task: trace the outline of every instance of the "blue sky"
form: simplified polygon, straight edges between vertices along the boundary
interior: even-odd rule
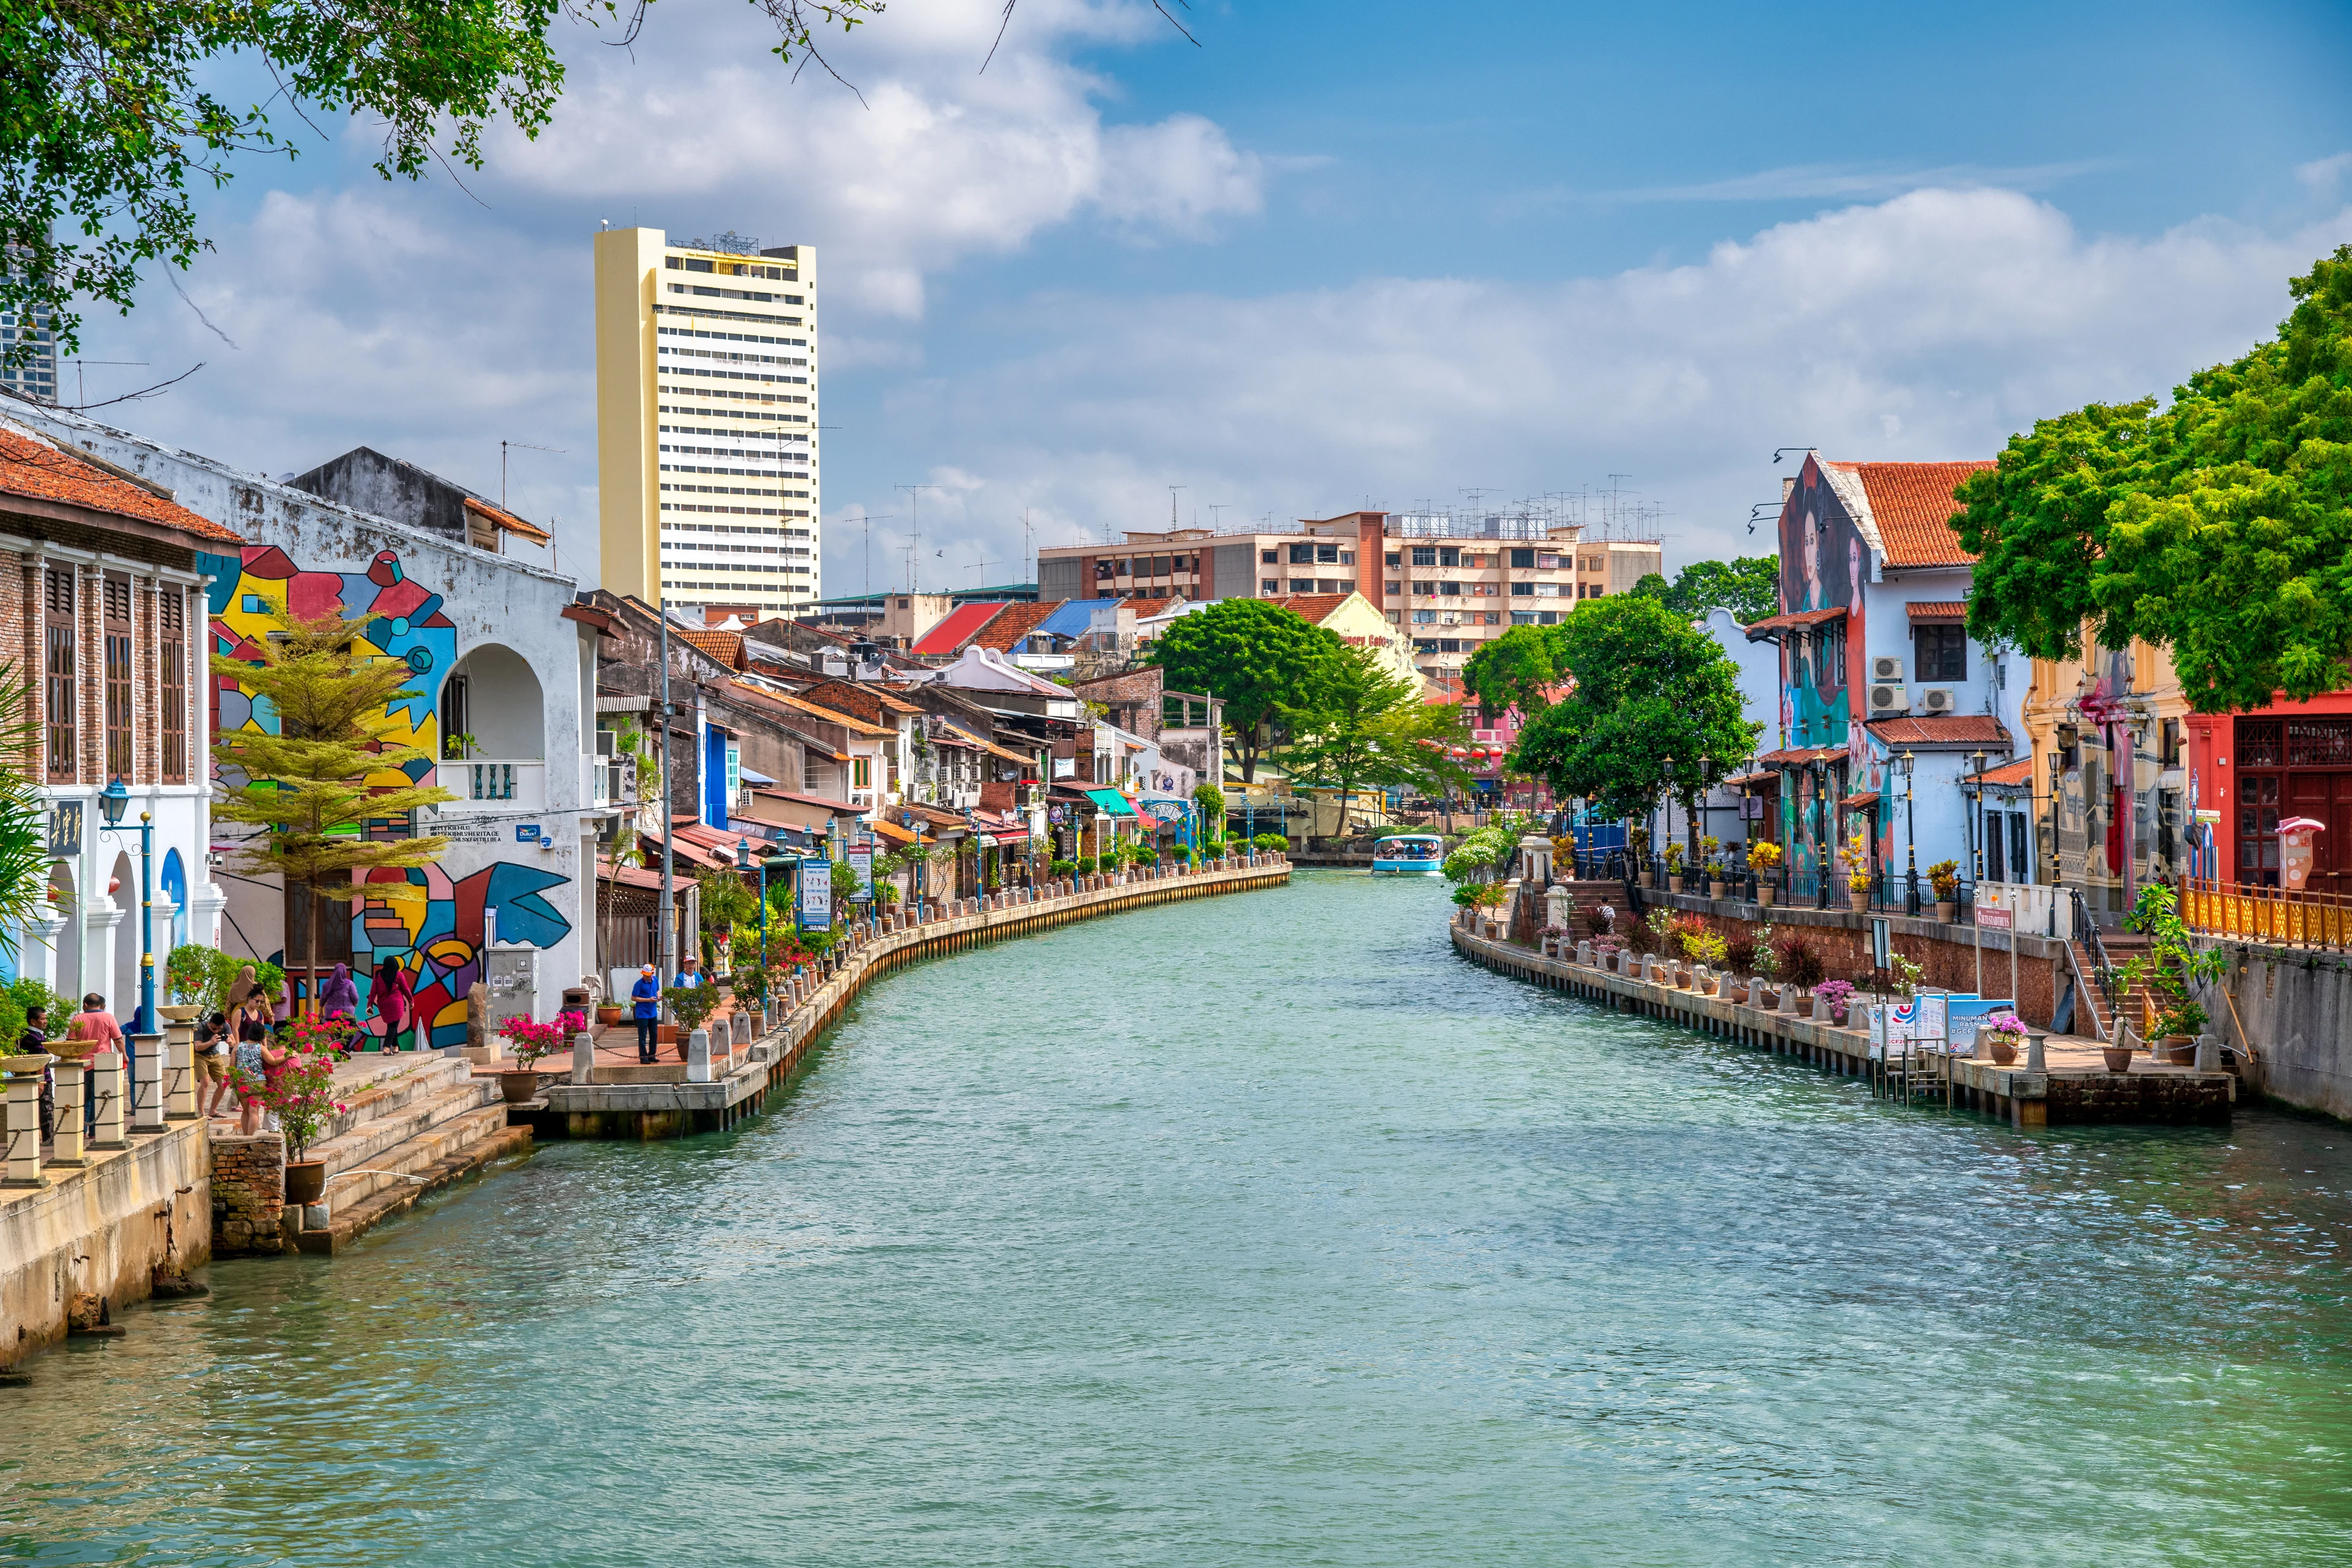
[[[110,412],[127,425],[276,473],[367,442],[494,490],[498,437],[567,448],[517,463],[517,504],[557,519],[569,565],[593,571],[588,237],[604,216],[694,234],[723,226],[819,246],[825,290],[827,588],[862,587],[861,517],[871,512],[877,577],[897,571],[901,482],[926,481],[926,582],[1003,578],[1022,554],[1024,508],[1042,543],[1165,522],[1171,484],[1185,514],[1294,517],[1487,489],[1509,496],[1623,481],[1662,508],[1670,563],[1743,548],[1748,504],[1776,490],[1771,447],[1795,442],[1856,458],[1984,456],[2037,414],[2164,389],[2187,370],[2241,350],[2285,313],[2284,279],[2352,228],[2352,8],[2313,5],[1882,6],[1211,5],[1182,12],[1197,48],[1133,0],[1023,0],[996,62],[978,75],[995,21],[989,0],[903,0],[834,54],[870,108],[814,74],[782,83],[749,7],[668,0],[631,57],[572,36],[572,91],[538,145],[501,137],[472,187],[384,185],[367,174],[363,130],[290,167],[253,161],[206,211],[220,247],[183,281],[224,339],[159,284],[129,322],[92,321],[89,356],[207,365],[185,391]]]

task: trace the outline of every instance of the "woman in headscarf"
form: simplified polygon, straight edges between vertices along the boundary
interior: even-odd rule
[[[224,1010],[232,1023],[238,1018],[242,1010],[257,987],[255,967],[249,963],[241,967],[228,992]]]
[[[396,957],[387,955],[378,967],[373,979],[373,994],[379,1015],[384,1025],[384,1049],[399,1050],[398,1035],[412,1026],[413,994],[413,979]]]
[[[323,1016],[328,1018],[351,1018],[356,1016],[358,1005],[358,994],[347,963],[337,963],[331,976],[320,985],[320,999]]]

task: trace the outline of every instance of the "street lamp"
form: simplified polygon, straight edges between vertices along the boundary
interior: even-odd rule
[[[1969,840],[1975,883],[1981,884],[1983,878],[1983,856],[1979,820],[1981,815],[1981,781],[1987,752],[1980,749],[1969,754],[1973,767],[1970,784],[1972,804],[1969,823]]]
[[[131,1034],[138,1036],[154,1034],[154,963],[152,954],[151,869],[152,851],[152,813],[141,812],[138,829],[141,845],[141,913],[142,979],[141,1000]],[[129,792],[119,773],[99,795],[106,832],[125,832],[121,826],[129,800]]]
[[[1913,798],[1914,753],[1907,747],[1895,761],[1896,772],[1903,781],[1906,820],[1906,913],[1916,917],[1920,908],[1916,882],[1916,810]]]

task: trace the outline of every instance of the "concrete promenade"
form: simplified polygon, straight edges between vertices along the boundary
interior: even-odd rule
[[[583,1083],[568,1058],[548,1058],[540,1099],[509,1107],[509,1117],[543,1139],[646,1139],[680,1137],[732,1127],[751,1115],[806,1067],[823,1033],[867,984],[903,963],[1136,908],[1286,885],[1292,868],[1280,857],[1262,856],[1218,868],[1133,875],[1127,882],[1026,901],[1005,896],[974,901],[985,907],[886,932],[860,936],[833,972],[803,988],[782,1016],[757,1038],[726,1026],[734,1017],[713,1021],[709,1064],[676,1061],[673,1047],[658,1065],[638,1067],[632,1044],[624,1058],[616,1030],[596,1049]]]
[[[1960,1057],[1944,1058],[1949,1079],[1936,1089],[1956,1107],[2002,1118],[2017,1127],[2095,1123],[2227,1123],[2236,1100],[2235,1076],[2162,1064],[2140,1055],[2122,1072],[2107,1071],[2097,1042],[2052,1035],[2046,1043],[2044,1072]],[[1490,970],[1622,1011],[1634,1012],[1799,1059],[1844,1076],[1875,1076],[1867,1032],[1748,1004],[1731,995],[1712,995],[1546,954],[1502,938],[1476,935],[1457,920],[1448,927],[1454,945],[1464,957]]]

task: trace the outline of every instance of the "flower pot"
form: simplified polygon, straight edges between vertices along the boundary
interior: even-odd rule
[[[2128,1047],[2104,1046],[2100,1048],[2105,1069],[2112,1073],[2127,1072],[2135,1052]]]
[[[2193,1066],[2195,1061],[2196,1047],[2194,1037],[2183,1035],[2162,1037],[2158,1043],[2159,1058],[2170,1065]]]
[[[1654,873],[1645,871],[1640,874],[1640,886],[1645,889],[1654,889]]]
[[[523,1103],[537,1098],[539,1091],[539,1074],[535,1068],[503,1071],[499,1076],[501,1089],[505,1101],[509,1104]]]
[[[290,1205],[316,1204],[322,1195],[327,1173],[325,1162],[320,1159],[288,1163],[284,1168],[285,1202]]]
[[[1938,900],[1934,902],[1935,918],[1937,921],[1943,923],[1950,923],[1955,920],[1957,907],[1956,900]]]
[[[1990,1057],[1995,1064],[2005,1066],[2012,1064],[2016,1059],[2018,1049],[2015,1037],[1996,1033],[1990,1036],[1987,1043]]]
[[[1683,890],[1683,877],[1676,874],[1670,874],[1668,878],[1668,891],[1678,894]]]
[[[176,1023],[185,1023],[194,1021],[202,1016],[203,1010],[200,1005],[192,1004],[179,1004],[157,1007],[156,1012],[166,1020]]]
[[[25,1075],[37,1076],[45,1072],[57,1058],[46,1051],[0,1057],[0,1072],[11,1077]]]
[[[1850,889],[1848,895],[1850,908],[1859,910],[1868,909],[1870,894],[1867,889],[1858,890]]]
[[[679,1038],[678,1026],[673,1023],[661,1023],[656,1026],[656,1042],[661,1045],[672,1045],[677,1043]]]
[[[1775,889],[1769,885],[1760,885],[1758,890],[1758,900],[1759,907],[1770,908],[1774,901]]]
[[[600,1005],[596,1009],[595,1016],[599,1025],[607,1027],[615,1026],[622,1021],[624,1009],[616,1005]]]
[[[1708,885],[1710,900],[1722,900],[1726,895],[1726,885],[1722,880],[1711,879]]]

